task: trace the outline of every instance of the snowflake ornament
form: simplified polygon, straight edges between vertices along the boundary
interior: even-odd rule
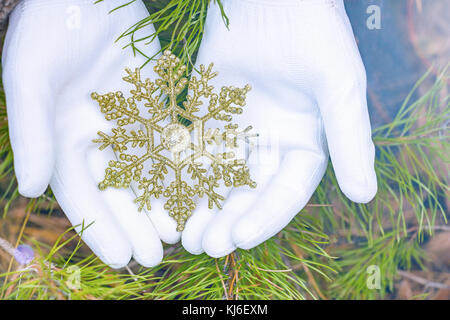
[[[232,115],[241,114],[245,105],[246,94],[251,88],[247,84],[243,89],[227,86],[222,87],[219,94],[213,93],[214,87],[207,83],[218,74],[212,71],[213,63],[207,68],[201,64],[198,77],[192,76],[189,82],[183,75],[187,67],[180,64],[180,60],[168,50],[158,60],[154,70],[160,78],[153,82],[149,79],[141,80],[139,68],[134,71],[126,69],[127,76],[122,79],[133,85],[130,98],[125,98],[122,92],[102,94],[92,93],[91,97],[98,102],[101,112],[105,114],[106,120],[115,121],[117,125],[110,134],[98,132],[99,138],[92,141],[100,144],[100,151],[111,146],[118,158],[110,160],[105,171],[104,180],[99,183],[99,188],[103,190],[109,187],[128,188],[134,183],[137,187],[138,194],[135,200],[141,211],[144,207],[151,211],[151,198],[163,196],[167,199],[164,206],[170,216],[177,221],[177,231],[182,231],[195,206],[194,197],[207,197],[210,210],[215,205],[221,209],[220,201],[225,198],[216,191],[222,182],[226,187],[238,187],[247,185],[254,189],[257,185],[250,177],[249,169],[244,159],[237,159],[234,149],[239,147],[239,141],[249,142],[248,138],[257,136],[249,133],[251,126],[240,131],[237,124],[231,123]],[[210,128],[206,130],[205,125],[211,119],[225,122],[223,130]],[[189,94],[181,107],[177,103],[177,98],[188,84]],[[225,152],[212,152],[210,146],[216,149],[224,148]],[[169,170],[173,171],[173,179],[167,181]],[[179,120],[186,119],[189,124],[184,126]],[[202,113],[200,107],[207,104],[206,111]],[[184,177],[189,177],[190,181],[185,181]],[[139,102],[144,106],[138,109]]]

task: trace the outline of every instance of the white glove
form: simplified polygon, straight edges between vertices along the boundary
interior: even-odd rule
[[[220,73],[211,83],[217,88],[226,85],[241,87],[248,83],[254,88],[247,94],[247,104],[241,116],[233,118],[242,129],[251,124],[254,132],[259,133],[259,152],[253,152],[248,160],[252,177],[258,184],[257,190],[246,187],[234,189],[227,195],[223,189],[222,194],[227,196],[223,209],[214,211],[208,209],[207,200],[202,200],[182,233],[182,244],[189,252],[197,254],[204,251],[211,256],[218,257],[228,254],[237,248],[249,249],[261,243],[279,232],[305,206],[324,175],[328,159],[328,148],[340,188],[353,201],[363,203],[370,201],[376,193],[377,185],[374,167],[374,151],[366,99],[366,79],[365,72],[342,0],[224,0],[223,5],[230,22],[229,29],[225,28],[218,5],[210,4],[204,34],[196,65],[215,62],[214,70]],[[223,123],[213,123],[211,127],[223,127]]]
[[[130,40],[125,38],[115,44],[115,41],[125,30],[148,15],[148,11],[140,0],[112,13],[108,12],[125,2],[121,0],[110,0],[95,4],[93,0],[24,0],[16,7],[11,16],[3,54],[3,78],[6,97],[11,142],[14,154],[14,164],[19,186],[19,192],[26,197],[36,197],[42,194],[49,184],[58,202],[73,225],[78,225],[77,232],[86,227],[81,237],[100,259],[111,266],[117,268],[126,265],[132,256],[143,266],[153,266],[161,261],[163,253],[162,244],[147,214],[137,211],[137,205],[132,201],[136,198],[131,190],[109,188],[105,191],[98,190],[98,184],[103,178],[108,161],[114,158],[113,151],[98,151],[98,145],[93,143],[98,131],[109,132],[113,123],[105,120],[97,103],[89,95],[94,91],[101,93],[120,90],[127,94],[130,86],[123,81],[125,67],[135,68],[145,63],[145,58],[140,55],[133,56],[131,49],[122,49]],[[158,41],[140,49],[150,57],[160,50]],[[142,69],[142,77],[156,78],[150,65]],[[140,31],[147,36],[155,30],[152,25]]]

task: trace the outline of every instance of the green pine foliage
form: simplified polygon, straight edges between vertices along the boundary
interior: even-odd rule
[[[377,155],[376,166],[379,190],[375,199],[367,205],[352,203],[340,191],[331,166],[307,207],[303,209],[282,232],[252,250],[239,250],[223,258],[215,259],[204,255],[191,255],[179,245],[166,246],[164,261],[155,268],[143,268],[132,262],[126,269],[112,270],[93,255],[86,254],[86,247],[72,229],[67,230],[54,244],[43,243],[25,235],[19,238],[20,242],[31,244],[37,256],[29,266],[19,266],[11,261],[8,270],[0,270],[0,298],[7,299],[374,299],[385,298],[392,293],[399,270],[424,269],[427,256],[421,245],[448,222],[444,199],[448,191],[449,139],[447,126],[450,114],[449,101],[447,94],[448,73],[446,68],[424,94],[417,100],[411,100],[415,92],[431,81],[432,76],[429,72],[419,80],[391,123],[377,128],[373,132]],[[167,1],[145,1],[151,13],[150,17],[125,30],[122,36],[130,39],[129,49],[137,50],[134,44],[139,41],[149,41],[157,35],[161,41],[163,49],[170,48],[192,66],[203,32],[203,25],[209,0],[171,0]],[[0,203],[3,209],[3,219],[7,218],[18,196],[17,185],[13,172],[13,156],[9,142],[7,119],[4,95],[0,89]],[[28,203],[27,215],[47,215],[50,221],[55,203],[50,189],[45,195]],[[134,32],[151,21],[156,24],[156,33],[140,40],[133,37]],[[379,283],[370,276],[380,274]],[[224,24],[228,20],[223,12]]]

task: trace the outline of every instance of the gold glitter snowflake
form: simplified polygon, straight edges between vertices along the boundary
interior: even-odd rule
[[[151,197],[159,198],[162,194],[167,200],[163,206],[177,222],[177,230],[182,231],[186,222],[195,208],[194,197],[207,196],[210,210],[215,205],[221,209],[220,201],[225,198],[216,192],[221,182],[228,187],[237,187],[247,185],[253,188],[257,185],[251,180],[248,166],[244,159],[237,159],[234,150],[239,147],[238,140],[248,141],[248,137],[256,136],[249,134],[251,126],[239,132],[237,125],[231,123],[233,114],[241,114],[245,105],[246,94],[250,89],[249,84],[242,88],[227,86],[222,87],[219,94],[213,93],[214,87],[207,83],[218,74],[212,71],[213,63],[207,67],[200,65],[199,78],[192,76],[190,82],[183,76],[187,67],[180,64],[180,60],[168,50],[158,60],[154,69],[160,78],[153,82],[149,79],[141,80],[139,68],[134,71],[126,68],[127,76],[122,79],[132,84],[131,97],[125,98],[122,92],[102,94],[92,93],[92,98],[98,102],[101,111],[109,121],[116,121],[117,127],[112,129],[112,134],[98,132],[99,138],[92,141],[101,144],[100,151],[111,145],[118,158],[109,161],[104,180],[99,183],[99,188],[103,190],[108,187],[129,188],[134,180],[140,193],[135,200],[141,211],[144,207],[151,211]],[[205,124],[212,119],[226,122],[223,129],[205,129]],[[181,108],[177,103],[177,98],[187,85],[190,92]],[[208,146],[225,147],[225,152],[215,153],[209,150]],[[168,170],[174,170],[173,180],[166,182]],[[183,174],[191,178],[191,183],[183,180]],[[201,114],[201,107],[204,103],[208,110]],[[180,124],[180,119],[186,119],[189,125]],[[151,169],[144,171],[146,164]],[[139,102],[144,106],[138,109]],[[211,168],[208,173],[207,162]]]

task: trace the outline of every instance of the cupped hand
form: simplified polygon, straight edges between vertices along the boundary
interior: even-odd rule
[[[14,164],[20,194],[27,197],[39,197],[50,186],[59,204],[82,238],[98,257],[107,264],[116,268],[125,266],[132,257],[144,266],[154,266],[161,261],[163,253],[161,241],[148,215],[138,211],[134,202],[135,196],[131,189],[115,189],[99,190],[98,182],[102,180],[107,162],[115,156],[112,150],[100,152],[92,140],[96,138],[98,131],[110,131],[112,124],[106,120],[89,94],[95,91],[103,93],[129,89],[122,79],[126,67],[140,67],[146,60],[141,54],[134,55],[130,49],[122,49],[129,39],[116,40],[125,30],[148,15],[145,5],[139,0],[113,12],[109,12],[124,2],[117,0],[109,0],[96,4],[91,0],[24,0],[16,7],[11,16],[3,51],[3,79],[6,96],[10,136],[14,157]],[[159,44],[157,40],[139,49],[151,57],[160,50]],[[142,69],[142,76],[154,78],[151,65]],[[153,25],[139,31],[145,36],[154,32]]]
[[[212,3],[209,9],[204,34],[196,65],[214,63],[219,75],[210,83],[220,88],[223,84],[241,87],[248,83],[254,88],[247,95],[247,103],[242,115],[235,120],[241,128],[252,124],[253,131],[259,133],[258,146],[247,158],[252,176],[258,185],[256,189],[245,187],[221,191],[226,197],[223,209],[209,210],[206,199],[200,202],[182,233],[182,245],[190,252],[196,254],[204,252],[214,257],[224,256],[237,248],[249,249],[263,242],[283,229],[307,203],[324,175],[330,155],[340,188],[348,198],[356,202],[365,203],[373,198],[378,188],[374,168],[374,149],[366,99],[366,74],[342,0],[228,0],[223,2],[224,10],[230,20],[229,30],[223,23],[219,6]],[[220,127],[224,124],[213,123],[211,127]]]

